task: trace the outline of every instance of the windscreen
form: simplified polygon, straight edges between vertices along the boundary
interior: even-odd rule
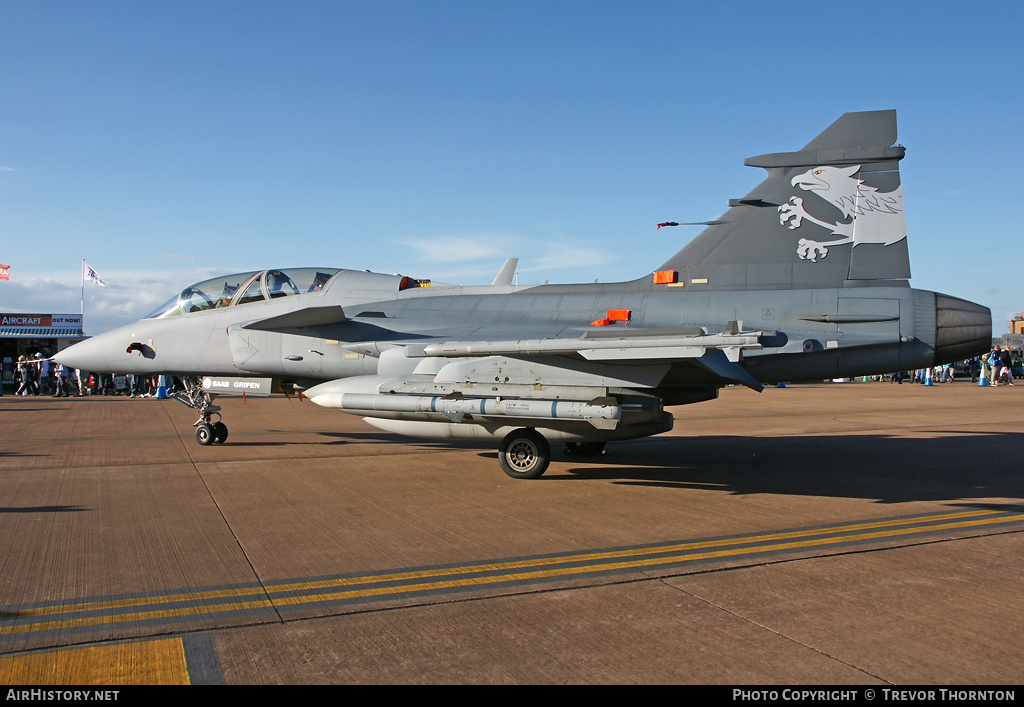
[[[179,298],[180,305],[183,312],[187,313],[227,307],[238,291],[257,272],[248,272],[239,274],[220,276],[189,286],[182,291]]]

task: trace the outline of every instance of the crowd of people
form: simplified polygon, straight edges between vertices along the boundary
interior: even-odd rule
[[[124,395],[130,397],[155,397],[160,376],[95,374],[77,369],[72,369],[43,357],[39,352],[33,355],[19,355],[14,374],[15,396],[40,396],[65,397],[91,395]],[[173,392],[182,386],[178,378],[168,380],[167,393]]]
[[[905,380],[906,382],[923,384],[927,383],[929,376],[929,370],[925,368],[908,371],[902,371],[891,374],[887,376],[890,382],[902,384]],[[931,379],[932,383],[938,383],[953,382],[956,378],[956,366],[953,364],[946,364],[946,365],[934,367],[931,371]]]
[[[948,364],[932,368],[931,379],[933,383],[951,382],[958,378],[969,376],[972,382],[978,382],[981,377],[985,378],[988,385],[993,386],[1005,385],[1014,386],[1014,379],[1024,377],[1020,356],[1011,351],[1008,346],[1001,349],[997,345],[988,354],[972,358],[956,364]],[[925,384],[928,377],[928,369],[918,369],[914,371],[892,373],[885,377],[895,383],[908,382]]]
[[[991,386],[1006,385],[1014,386],[1014,370],[1020,371],[1021,362],[1013,357],[1008,346],[1001,349],[996,345],[988,355],[985,362],[989,368],[990,382]]]

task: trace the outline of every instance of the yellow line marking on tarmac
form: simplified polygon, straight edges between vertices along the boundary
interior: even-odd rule
[[[88,601],[20,611],[21,616],[41,616],[78,611],[116,609],[180,601],[194,601],[270,593],[275,594],[303,590],[318,589],[380,581],[395,581],[443,576],[455,573],[489,572],[558,563],[576,563],[620,557],[633,557],[723,546],[804,537],[810,535],[840,534],[855,531],[939,520],[949,520],[991,514],[992,510],[976,510],[858,523],[828,528],[815,528],[712,540],[687,542],[640,548],[593,552],[454,567],[338,578],[314,581],[270,584],[265,588],[260,586],[193,592],[188,592],[113,600]],[[266,602],[225,605],[237,608],[261,606]],[[1005,510],[1024,510],[1009,508]]]
[[[52,620],[0,627],[0,636],[61,629],[252,610],[270,610],[277,606],[290,606],[492,584],[634,569],[743,555],[751,556],[790,550],[912,535],[920,533],[970,528],[1017,520],[1024,508],[1016,506],[1003,508],[932,514],[817,528],[625,549],[531,558],[501,562],[266,585],[108,600],[88,601],[13,611],[20,618],[53,616]],[[60,615],[88,611],[106,611],[146,606],[155,607],[151,610],[99,616],[60,619]],[[255,594],[263,597],[245,601],[205,604],[203,600],[214,600]],[[383,586],[323,593],[315,591],[384,582]],[[193,606],[159,609],[155,606],[178,601],[192,602]],[[509,570],[527,570],[541,568],[530,571],[503,573]],[[303,592],[296,596],[281,596],[293,592]],[[750,543],[767,543],[751,547]]]
[[[182,639],[178,638],[151,640],[49,651],[0,658],[0,684],[11,685],[190,685]]]
[[[58,619],[31,624],[26,624],[0,628],[0,636],[43,631],[85,627],[89,626],[171,618],[183,616],[194,616],[199,617],[205,614],[209,614],[257,608],[274,609],[270,599],[252,602],[227,604],[201,605],[187,608],[138,612],[111,616],[107,615],[74,619]],[[75,609],[66,610],[60,613],[67,613]]]
[[[818,538],[801,542],[783,543],[752,548],[746,547],[695,554],[685,554],[680,556],[649,558],[581,567],[577,566],[494,576],[465,578],[446,581],[403,585],[396,587],[383,587],[315,595],[313,599],[305,597],[288,597],[275,600],[281,605],[300,604],[383,595],[391,593],[405,593],[411,591],[425,591],[502,582],[519,581],[614,570],[637,569],[650,566],[742,555],[761,554],[796,548],[811,547],[836,543],[834,538]],[[920,530],[916,529],[899,530],[864,534],[843,537],[844,543],[877,538],[896,537]],[[929,526],[929,530],[963,528],[1000,522],[1005,519],[984,519],[979,520],[933,526]]]
[[[984,510],[887,520],[853,524],[830,528],[805,529],[704,541],[697,541],[637,548],[554,556],[449,568],[423,570],[374,576],[361,576],[292,584],[273,585],[269,588],[272,593],[277,593],[305,589],[315,589],[356,584],[363,584],[374,581],[391,581],[405,579],[418,579],[446,575],[476,572],[489,572],[552,564],[575,563],[615,558],[659,554],[730,545],[785,539],[810,535],[837,534],[859,530],[926,521],[932,519],[949,519],[982,515],[993,511]],[[743,548],[737,552],[756,552],[757,548]],[[919,528],[911,528],[901,532],[916,532]],[[672,561],[666,558],[657,558],[657,562]],[[835,542],[835,539],[823,539],[824,542]]]

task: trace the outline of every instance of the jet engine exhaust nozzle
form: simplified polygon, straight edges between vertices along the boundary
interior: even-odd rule
[[[934,363],[938,365],[955,362],[985,353],[990,349],[992,336],[991,315],[989,308],[965,300],[936,293],[935,298],[936,328],[935,359]]]

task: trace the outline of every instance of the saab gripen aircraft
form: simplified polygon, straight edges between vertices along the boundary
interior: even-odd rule
[[[145,319],[76,344],[53,358],[85,371],[177,375],[187,387],[177,398],[199,411],[195,436],[201,444],[224,442],[228,432],[212,399],[222,391],[298,390],[317,404],[359,416],[382,431],[422,438],[495,440],[502,469],[513,478],[536,478],[548,468],[552,442],[564,443],[571,454],[599,454],[607,442],[655,435],[673,429],[673,417],[664,407],[713,400],[724,386],[743,385],[759,392],[769,382],[829,379],[929,367],[987,352],[991,338],[990,309],[955,297],[911,288],[899,164],[906,150],[896,143],[896,111],[846,113],[801,150],[750,157],[744,164],[767,169],[767,177],[746,196],[728,201],[728,210],[658,268],[633,281],[605,284],[513,286],[516,260],[509,260],[490,286],[462,287],[399,275],[320,267],[270,270],[217,277],[191,285]]]

